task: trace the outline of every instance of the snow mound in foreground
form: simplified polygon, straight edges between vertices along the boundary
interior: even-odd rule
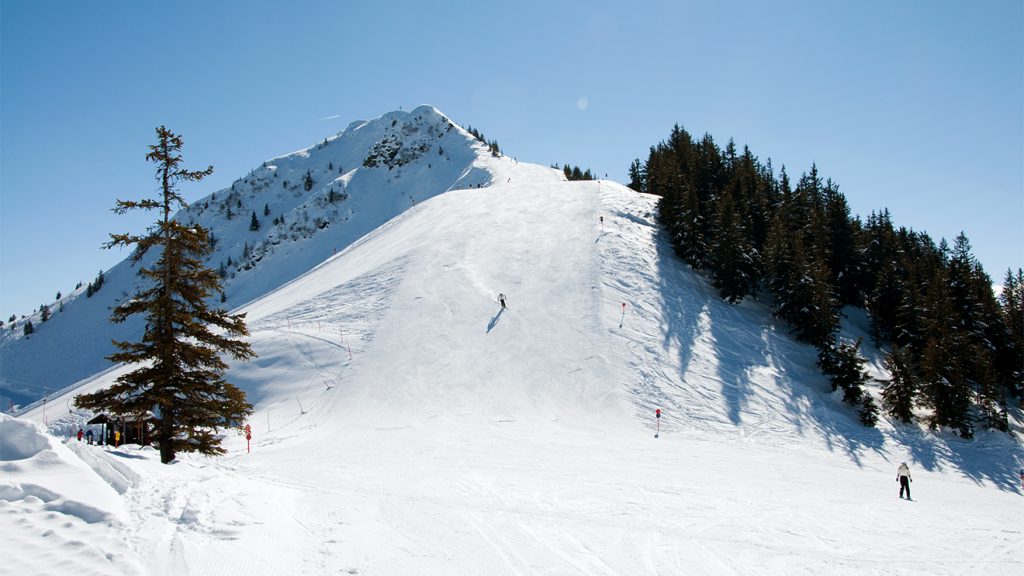
[[[69,446],[45,433],[38,424],[0,413],[0,531],[4,536],[5,548],[13,553],[0,554],[0,563],[14,574],[40,574],[71,570],[77,573],[141,573],[138,563],[121,553],[122,543],[118,542],[110,528],[120,524],[127,518],[126,508],[118,493],[82,461]],[[105,452],[103,448],[91,446],[96,452]]]

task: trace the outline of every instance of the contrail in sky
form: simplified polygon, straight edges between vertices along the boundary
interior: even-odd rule
[[[338,118],[341,116],[339,115],[332,115],[319,119],[322,120],[328,120]]]

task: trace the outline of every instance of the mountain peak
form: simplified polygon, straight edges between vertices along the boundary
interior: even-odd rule
[[[210,230],[213,251],[205,263],[222,275],[226,295],[224,305],[232,308],[268,293],[303,274],[411,207],[449,190],[481,187],[494,181],[494,162],[484,145],[434,107],[425,104],[410,111],[389,112],[373,120],[354,122],[346,129],[307,148],[266,161],[227,187],[198,200],[174,217]],[[0,396],[20,405],[41,398],[47,390],[53,391],[110,366],[104,358],[113,352],[110,339],[131,340],[142,327],[129,322],[119,325],[108,324],[108,309],[139,287],[136,269],[125,260],[106,273],[105,289],[87,298],[75,296],[63,299],[64,312],[43,325],[37,318],[30,318],[39,328],[29,341],[20,330],[5,330],[0,336]],[[59,365],[37,359],[73,348],[77,353]]]
[[[410,113],[394,112],[382,116],[377,122],[382,123],[385,135],[371,147],[363,163],[363,167],[372,168],[384,166],[390,169],[410,163],[420,158],[433,149],[435,144],[446,134],[456,128],[454,123],[432,106],[425,105],[417,108]],[[439,152],[443,155],[443,147]]]

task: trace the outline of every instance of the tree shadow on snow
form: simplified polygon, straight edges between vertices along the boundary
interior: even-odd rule
[[[784,393],[783,401],[787,413],[792,415],[792,421],[796,423],[806,422],[813,425],[830,451],[841,451],[859,466],[863,466],[861,455],[864,451],[869,450],[886,457],[885,436],[879,429],[866,427],[859,421],[858,407],[845,404],[838,397],[840,393],[832,392],[830,383],[817,367],[817,351],[812,345],[794,343],[789,337],[778,334],[775,329],[789,330],[784,324],[774,326],[769,319],[763,328],[763,347],[766,356],[778,362],[775,367],[778,372],[776,383]],[[780,342],[785,342],[789,351],[780,350]],[[803,426],[798,425],[800,435],[806,435]]]
[[[666,239],[661,237],[657,248],[665,349],[676,343],[679,356],[679,374],[666,375],[670,382],[680,382],[682,386],[699,340],[710,338],[717,357],[708,363],[716,369],[714,376],[719,381],[722,406],[728,423],[751,434],[768,433],[794,434],[801,437],[820,435],[829,450],[843,452],[860,467],[863,451],[884,452],[885,436],[878,430],[860,425],[855,408],[837,403],[826,379],[816,368],[816,352],[812,346],[796,344],[787,333],[775,333],[776,324],[765,307],[746,304],[732,305],[720,298],[717,292],[701,275],[694,273],[676,255]],[[657,399],[686,413],[686,406],[679,406],[682,394],[674,394],[663,380],[642,383],[638,395],[645,400]],[[788,431],[777,429],[787,425],[792,427]],[[768,385],[765,378],[771,378],[774,385]]]
[[[909,452],[909,464],[930,472],[941,472],[947,466],[958,471],[978,485],[988,481],[1004,491],[1022,493],[1019,470],[1024,466],[1024,451],[1014,439],[1005,433],[994,431],[979,431],[974,439],[963,439],[949,432],[928,431],[917,424],[902,424],[896,423],[892,435],[893,439]]]
[[[680,377],[693,359],[693,343],[699,331],[698,314],[694,309],[694,303],[686,299],[680,286],[691,283],[694,276],[681,272],[685,266],[675,254],[668,241],[659,233],[656,243],[658,273],[657,278],[661,302],[661,316],[664,323],[660,345],[663,350],[669,350],[675,345],[679,352]],[[687,415],[687,407],[680,402],[681,395],[673,392],[671,388],[682,380],[677,375],[663,373],[657,363],[653,365],[639,365],[639,381],[633,393],[641,413],[648,414],[653,406],[661,407],[667,416],[672,414]],[[625,314],[624,309],[619,325],[622,329]]]
[[[1024,465],[1024,448],[1013,438],[1004,433],[979,431],[976,440],[965,440],[948,433],[929,432],[916,425],[894,424],[892,431],[862,426],[855,406],[845,405],[816,366],[817,354],[813,346],[797,343],[784,323],[773,320],[767,307],[745,303],[734,306],[724,301],[702,275],[694,273],[677,256],[663,235],[657,241],[657,260],[664,350],[678,349],[678,374],[664,374],[659,366],[640,366],[639,381],[633,393],[640,411],[645,414],[653,403],[686,418],[704,418],[689,407],[687,395],[680,389],[688,386],[684,379],[695,359],[694,352],[701,340],[711,340],[717,357],[707,363],[720,383],[722,409],[721,424],[729,424],[750,434],[781,434],[821,441],[830,451],[844,453],[853,463],[864,468],[863,455],[872,451],[896,466],[908,451],[907,463],[927,471],[955,470],[978,484],[989,482],[1006,491],[1021,492],[1019,472]]]

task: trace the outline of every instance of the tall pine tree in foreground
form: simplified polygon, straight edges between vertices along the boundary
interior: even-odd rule
[[[156,129],[158,140],[145,158],[157,165],[156,178],[160,185],[158,198],[133,201],[118,200],[113,211],[119,215],[135,209],[159,211],[161,218],[142,235],[112,234],[106,248],[135,246],[130,260],[136,265],[154,248],[160,253],[153,263],[138,269],[146,287],[123,301],[112,311],[111,322],[120,323],[135,315],[144,315],[147,324],[141,342],[114,342],[119,351],[107,358],[112,361],[137,366],[134,370],[119,377],[111,387],[77,397],[75,403],[79,407],[115,415],[140,417],[151,413],[156,423],[155,437],[164,464],[173,461],[177,452],[197,452],[208,455],[224,454],[216,431],[243,420],[253,411],[243,392],[223,378],[227,365],[221,357],[223,353],[241,361],[256,357],[250,346],[237,338],[249,335],[243,315],[229,315],[224,309],[211,309],[206,302],[221,289],[218,273],[204,266],[202,258],[211,252],[207,230],[172,219],[172,210],[188,206],[175,188],[180,181],[199,181],[213,172],[212,166],[202,171],[189,171],[180,167],[182,139],[162,126]]]

